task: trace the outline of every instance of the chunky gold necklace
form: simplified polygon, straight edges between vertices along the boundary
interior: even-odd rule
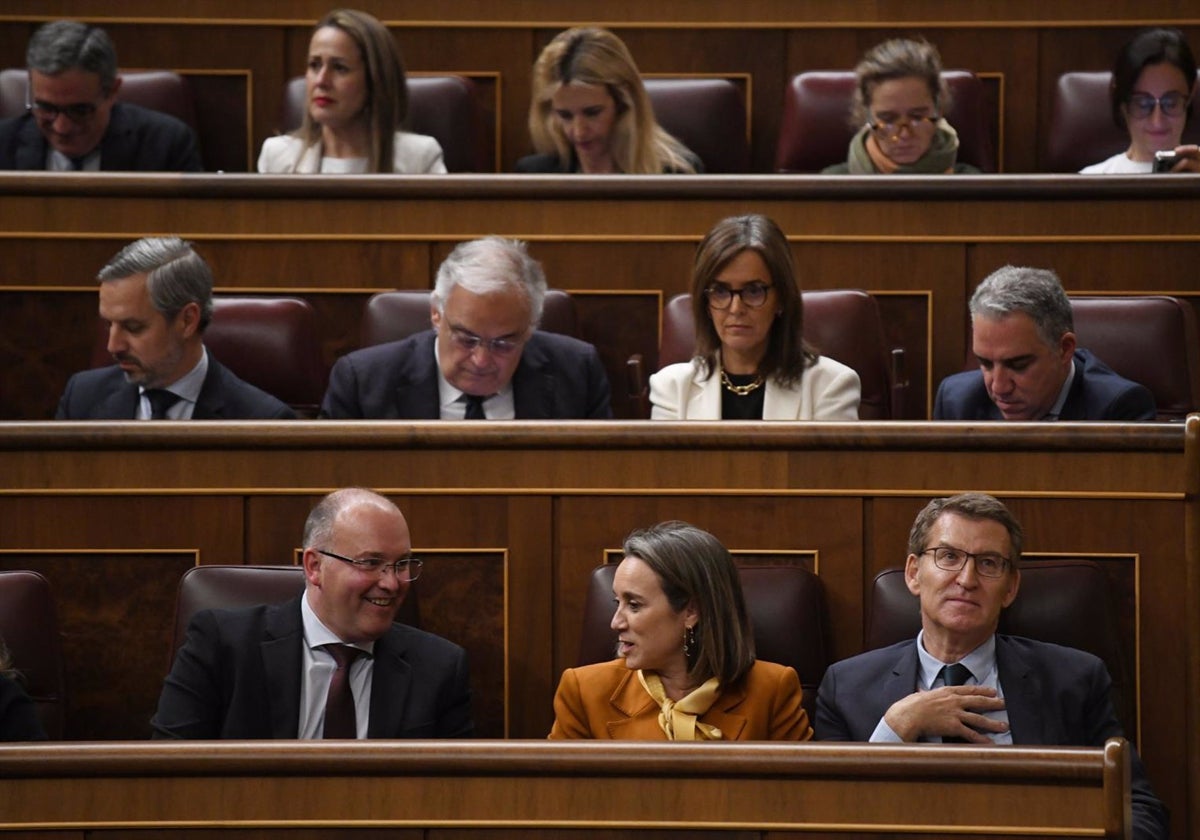
[[[744,385],[735,385],[730,379],[723,369],[720,373],[722,385],[731,392],[739,396],[745,396],[762,386],[764,380],[761,376],[757,376],[752,382]]]

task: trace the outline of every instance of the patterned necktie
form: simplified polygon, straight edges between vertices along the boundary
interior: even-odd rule
[[[341,644],[327,644],[322,646],[335,660],[336,668],[331,677],[325,708],[323,738],[328,739],[338,738],[353,739],[357,737],[355,703],[349,680],[349,672],[352,665],[363,652],[358,648]]]
[[[965,685],[974,674],[961,662],[948,665],[944,665],[940,672],[946,686],[958,686]],[[967,739],[957,736],[943,736],[942,743],[968,743]]]
[[[182,398],[178,395],[165,389],[146,389],[145,394],[151,404],[151,420],[158,420],[167,419],[167,411]]]
[[[486,398],[478,395],[464,394],[466,404],[465,419],[470,420],[485,420],[486,416],[483,410],[483,403]]]

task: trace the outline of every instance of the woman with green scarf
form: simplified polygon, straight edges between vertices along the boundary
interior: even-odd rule
[[[976,167],[957,161],[958,137],[954,129],[943,117],[949,102],[949,94],[941,75],[940,57],[935,47],[924,41],[893,39],[880,44],[868,51],[856,68],[856,84],[852,117],[854,125],[861,126],[850,142],[847,162],[827,167],[822,174],[927,174],[980,173]]]

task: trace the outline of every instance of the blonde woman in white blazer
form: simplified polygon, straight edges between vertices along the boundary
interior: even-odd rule
[[[358,10],[340,9],[329,13],[315,26],[310,40],[306,78],[306,103],[301,127],[291,134],[266,140],[258,161],[258,171],[269,173],[446,173],[442,151],[435,138],[401,131],[408,104],[405,70],[400,51],[388,30],[374,17]]]
[[[651,419],[678,420],[856,420],[862,389],[855,370],[814,352],[802,339],[803,319],[802,302],[789,246],[783,233],[768,217],[757,214],[727,218],[718,223],[700,244],[693,264],[692,305],[696,328],[695,357],[689,362],[669,365],[650,378]]]

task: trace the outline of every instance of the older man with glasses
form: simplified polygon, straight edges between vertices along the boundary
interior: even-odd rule
[[[462,648],[441,637],[395,622],[398,609],[422,569],[421,561],[413,557],[408,526],[400,510],[389,500],[365,488],[347,488],[328,495],[309,514],[302,537],[306,592],[288,603],[235,610],[203,610],[194,617],[164,685],[152,724],[155,738],[201,739],[434,738],[473,735],[466,655]]]
[[[117,74],[117,57],[112,43],[103,29],[72,21],[54,21],[39,28],[29,42],[27,53],[29,81],[25,116],[0,121],[0,170],[101,171],[202,171],[194,132],[177,118],[115,100],[123,79]]]
[[[910,531],[905,576],[908,589],[919,599],[922,629],[916,638],[858,655],[829,667],[819,689],[815,729],[817,740],[997,744],[1077,746],[1102,746],[1107,738],[1123,735],[1110,699],[1111,679],[1103,661],[1090,653],[997,632],[1000,614],[1017,596],[1020,581],[1021,527],[1005,506],[994,497],[977,492],[932,500],[918,515]],[[1132,806],[1135,839],[1168,837],[1167,811],[1152,790],[1137,752],[1133,753]]]
[[[431,302],[431,330],[397,341],[352,352],[334,364],[320,416],[335,419],[447,419],[451,420],[598,419],[611,417],[609,382],[595,347],[578,339],[537,330],[547,285],[540,265],[528,255],[524,243],[495,236],[459,244],[439,268]]]

